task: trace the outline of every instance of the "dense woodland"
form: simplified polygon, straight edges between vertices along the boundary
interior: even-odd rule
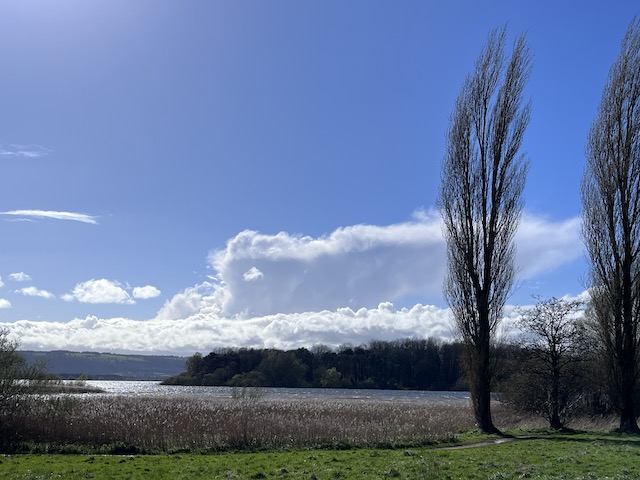
[[[198,353],[188,358],[183,374],[164,380],[166,384],[234,386],[307,387],[442,390],[464,389],[459,361],[462,346],[458,343],[445,343],[430,339],[406,339],[389,342],[376,341],[360,346],[344,345],[335,350],[322,346],[286,351],[270,349],[221,349],[204,356]]]
[[[165,379],[163,384],[184,385],[251,387],[292,387],[441,390],[469,390],[463,365],[465,357],[463,344],[459,342],[443,342],[433,339],[408,338],[389,342],[373,341],[367,345],[342,345],[335,350],[323,345],[286,351],[271,349],[219,349],[203,357],[199,352],[186,359],[184,373]],[[535,309],[523,313],[522,328],[529,332],[529,336],[495,346],[492,364],[495,371],[493,390],[505,403],[548,419],[552,427],[561,428],[570,417],[582,414],[590,415],[611,413],[612,409],[605,372],[596,349],[586,335],[583,322],[576,322],[568,317],[580,303],[551,299],[540,302]],[[554,341],[549,343],[538,341],[550,329],[555,332]],[[544,324],[543,331],[535,333],[535,323],[539,320]]]

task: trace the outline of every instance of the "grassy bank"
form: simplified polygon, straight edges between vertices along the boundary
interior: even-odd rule
[[[0,459],[0,477],[12,479],[88,478],[105,479],[125,478],[130,479],[155,478],[187,479],[195,478],[246,479],[269,478],[298,479],[316,479],[403,478],[408,479],[431,478],[472,479],[640,479],[640,438],[601,433],[550,434],[537,432],[538,438],[464,449],[448,450],[430,448],[325,450],[293,449],[248,453],[228,452],[209,455],[179,454],[120,456],[76,455],[23,455],[5,456]],[[489,436],[465,435],[467,442],[487,440]]]

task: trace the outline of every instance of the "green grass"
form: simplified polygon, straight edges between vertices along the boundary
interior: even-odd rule
[[[197,478],[244,479],[357,479],[362,478],[379,479],[388,478],[411,479],[427,478],[460,479],[640,479],[640,437],[595,432],[560,434],[545,432],[528,432],[536,438],[473,448],[450,450],[422,448],[386,450],[382,449],[316,450],[302,449],[245,453],[194,454],[117,456],[81,455],[16,455],[0,457],[0,478],[17,479],[86,479],[116,479],[169,478],[173,480]],[[459,437],[465,443],[473,443],[497,438],[476,434],[466,434]]]

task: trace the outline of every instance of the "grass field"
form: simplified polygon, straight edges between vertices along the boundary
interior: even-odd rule
[[[205,455],[191,454],[140,455],[130,456],[66,455],[15,455],[0,457],[0,477],[11,479],[87,479],[126,479],[169,478],[174,480],[197,478],[242,479],[277,478],[288,479],[380,479],[384,478],[413,479],[441,478],[448,479],[640,479],[640,437],[597,432],[582,432],[570,434],[560,434],[545,432],[529,432],[534,438],[463,449],[419,448],[405,449],[374,449],[360,448],[345,450],[306,449],[274,450],[259,452],[229,452]],[[462,443],[474,443],[497,438],[478,434],[465,434],[460,436]]]

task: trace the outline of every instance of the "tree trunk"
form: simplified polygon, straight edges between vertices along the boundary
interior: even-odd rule
[[[477,424],[480,430],[485,433],[495,433],[500,434],[499,430],[493,423],[490,405],[490,387],[483,385],[477,385],[477,391],[473,394],[474,400],[474,411]]]
[[[635,385],[636,387],[635,374],[635,352],[624,351],[621,357],[620,367],[623,383],[620,394],[620,423],[619,430],[623,432],[640,433],[640,429],[637,423]]]
[[[558,430],[562,429],[564,425],[560,418],[559,413],[558,402],[552,400],[551,413],[549,421],[550,421],[550,427],[553,429]]]
[[[476,351],[471,355],[475,355],[478,363],[471,373],[471,377],[470,387],[476,421],[479,429],[485,433],[500,433],[499,429],[493,424],[491,409],[491,383],[492,375],[489,338],[488,336],[483,340],[481,345],[474,346]]]
[[[620,425],[619,429],[621,432],[636,433],[640,433],[640,429],[638,426],[636,416],[633,408],[629,408],[625,398],[622,399],[625,401],[625,406],[624,404],[620,416]],[[633,404],[630,405],[633,406]]]
[[[559,395],[560,375],[559,360],[557,359],[555,354],[553,354],[552,363],[551,393],[551,404],[550,427],[557,430],[561,429],[563,425],[559,415]]]

